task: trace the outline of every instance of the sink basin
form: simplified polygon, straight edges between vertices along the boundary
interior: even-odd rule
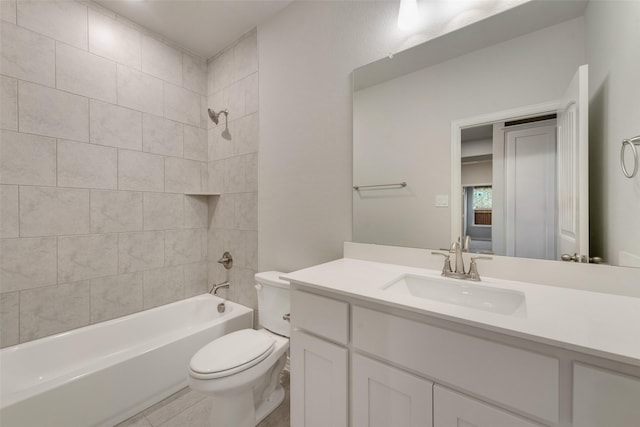
[[[407,295],[485,311],[507,315],[524,316],[526,309],[525,296],[522,292],[492,287],[454,279],[436,277],[412,275],[404,275],[382,288],[386,292]]]

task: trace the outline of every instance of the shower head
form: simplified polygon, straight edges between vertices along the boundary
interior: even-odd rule
[[[208,114],[211,120],[216,124],[218,124],[220,115],[223,114],[225,115],[225,120],[228,116],[228,110],[222,110],[217,113],[214,111],[210,109],[208,109]]]

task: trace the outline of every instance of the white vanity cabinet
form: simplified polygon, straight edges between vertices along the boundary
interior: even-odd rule
[[[290,346],[291,368],[291,425],[310,427],[346,427],[348,423],[348,351],[346,347],[348,336],[348,303],[308,293],[291,291],[291,316],[292,328]]]
[[[582,364],[575,363],[574,368],[574,386],[573,403],[574,425],[578,427],[632,427],[640,426],[640,378],[625,375]]]
[[[413,371],[442,383],[451,385],[530,416],[544,420],[550,424],[558,422],[558,400],[559,366],[557,359],[437,327],[421,322],[354,305],[352,309],[352,345],[355,350],[366,352],[403,368]]]
[[[424,379],[358,354],[353,354],[352,359],[351,390],[351,413],[353,426],[384,427],[432,427],[432,397],[433,383]]]
[[[348,409],[347,380],[348,353],[347,349],[310,335],[300,331],[293,331],[291,335],[291,381],[290,385],[291,395],[291,426],[320,427],[332,426],[339,427],[346,427],[348,423]]]
[[[434,417],[433,427],[540,427],[542,426],[514,415],[508,412],[482,402],[438,385],[434,387],[433,397]]]
[[[640,368],[636,366],[482,329],[413,312],[397,305],[393,307],[362,297],[342,294],[294,282],[291,291],[291,427],[624,427],[640,427]]]

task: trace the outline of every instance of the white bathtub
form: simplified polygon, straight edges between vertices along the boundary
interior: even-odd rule
[[[225,314],[218,314],[217,305],[222,299],[206,294],[123,317],[0,350],[0,426],[5,427],[56,427],[113,426],[168,396],[187,385],[188,362],[194,353],[208,342],[227,333],[252,326],[252,309],[227,301]]]

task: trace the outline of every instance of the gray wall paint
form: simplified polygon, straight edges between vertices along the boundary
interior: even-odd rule
[[[357,67],[424,40],[420,36],[412,38],[396,30],[397,4],[382,2],[296,2],[258,29],[259,37],[261,128],[259,220],[260,236],[259,242],[260,270],[275,269],[290,271],[337,258],[342,255],[342,242],[351,240],[352,192],[352,119],[351,71]],[[431,37],[452,30],[445,22],[432,28]],[[448,147],[450,120],[442,123],[446,130],[439,131],[439,139],[445,139]],[[448,178],[449,157],[438,170]],[[443,194],[449,194],[448,185],[444,185]]]
[[[640,2],[634,1],[616,2],[591,2],[586,13],[586,25],[588,44],[587,57],[589,64],[590,124],[590,223],[591,241],[590,256],[602,256],[606,261],[614,264],[640,267],[640,228],[638,217],[640,210],[640,174],[633,179],[623,177],[619,162],[621,140],[640,134],[640,102],[640,86],[638,82],[640,34],[636,26],[640,20]],[[631,156],[628,156],[628,168],[632,167]],[[625,258],[623,252],[633,255]]]

